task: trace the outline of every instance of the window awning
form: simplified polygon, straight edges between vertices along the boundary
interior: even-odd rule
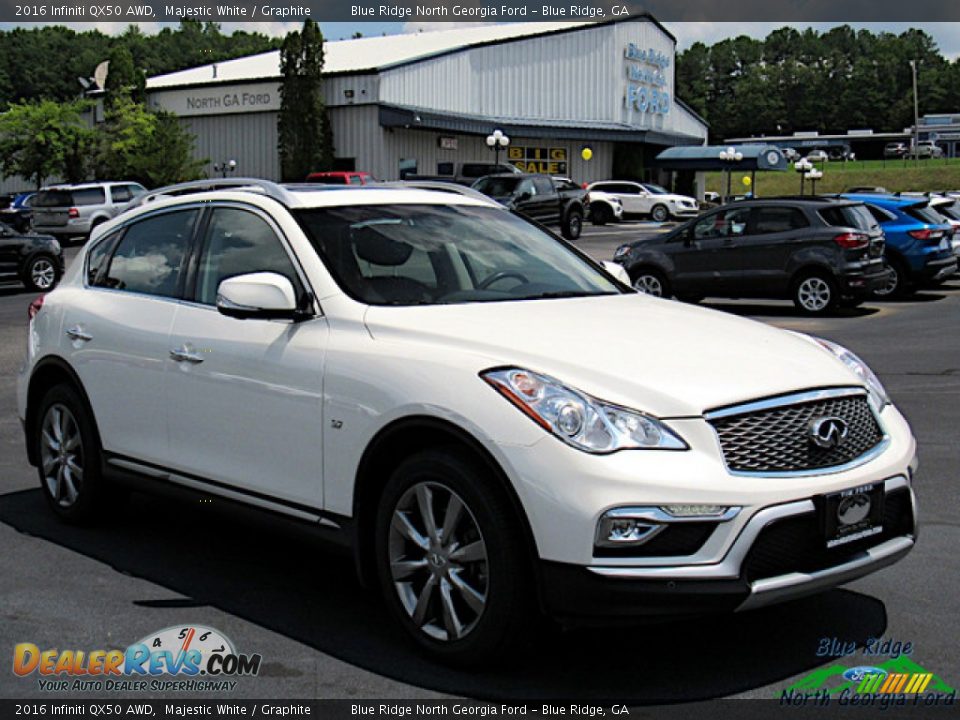
[[[673,170],[719,171],[725,170],[740,171],[770,170],[785,171],[790,169],[789,163],[779,148],[764,144],[735,146],[734,150],[743,156],[739,163],[720,159],[720,153],[729,149],[729,146],[697,146],[671,147],[658,154],[656,158],[656,165],[662,169]]]

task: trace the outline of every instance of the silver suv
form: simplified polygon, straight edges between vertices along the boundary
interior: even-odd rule
[[[138,183],[124,181],[52,186],[39,191],[32,203],[34,209],[33,226],[35,232],[57,236],[61,238],[86,237],[98,225],[117,216],[128,203],[146,192],[145,188]]]

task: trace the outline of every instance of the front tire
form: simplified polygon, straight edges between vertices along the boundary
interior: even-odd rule
[[[383,491],[377,514],[375,540],[377,575],[387,606],[403,628],[422,649],[443,662],[462,666],[482,664],[503,656],[522,636],[529,615],[532,581],[523,535],[510,502],[488,470],[450,448],[423,451],[403,461],[394,472]]]
[[[42,491],[50,507],[59,518],[69,523],[82,523],[97,518],[105,508],[109,487],[101,472],[101,449],[92,417],[80,395],[71,386],[63,384],[52,387],[44,396],[39,405],[32,436],[39,464],[38,471]]]
[[[666,222],[669,218],[669,210],[664,204],[656,204],[651,210],[651,216],[654,221],[659,222]]]
[[[825,274],[815,272],[802,275],[794,282],[792,296],[793,301],[796,307],[803,312],[810,315],[820,315],[828,313],[834,309],[839,302],[838,288],[834,280]]]
[[[583,212],[578,208],[573,208],[568,213],[563,223],[562,232],[563,237],[568,240],[575,240],[579,238],[582,232],[583,218]]]
[[[591,207],[591,217],[593,225],[602,226],[612,221],[613,217],[613,212],[606,204],[598,203],[595,206]]]
[[[664,275],[658,271],[650,268],[640,268],[635,271],[630,272],[632,287],[639,292],[657,297],[664,298],[670,297],[668,282]]]

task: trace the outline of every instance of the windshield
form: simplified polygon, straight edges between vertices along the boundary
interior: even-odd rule
[[[295,213],[302,228],[342,289],[357,300],[374,305],[421,305],[524,300],[622,293],[620,286],[569,247],[537,227],[502,210],[486,207],[423,205],[356,206],[300,210]]]
[[[490,176],[482,178],[475,183],[472,187],[482,193],[490,197],[502,197],[511,195],[514,191],[520,181],[519,177]]]
[[[661,186],[654,184],[645,183],[643,186],[646,190],[652,194],[663,195],[671,193],[666,189]]]

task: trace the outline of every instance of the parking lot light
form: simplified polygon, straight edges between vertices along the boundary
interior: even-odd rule
[[[495,153],[495,165],[499,165],[499,153],[502,148],[504,149],[510,144],[510,138],[499,129],[495,129],[492,134],[486,137],[486,143]]]
[[[801,180],[800,191],[800,195],[804,196],[804,183],[807,173],[813,170],[813,166],[811,162],[805,158],[802,158],[794,164],[795,171],[800,175]]]

